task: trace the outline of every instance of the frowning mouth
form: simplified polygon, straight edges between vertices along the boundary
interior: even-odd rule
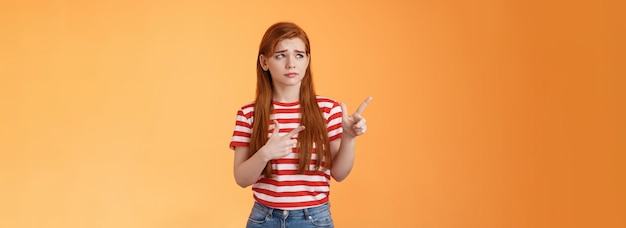
[[[284,76],[289,77],[295,77],[299,74],[297,73],[287,73],[285,74],[284,75]]]

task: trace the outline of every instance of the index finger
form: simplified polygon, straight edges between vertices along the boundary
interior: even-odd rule
[[[300,126],[294,129],[286,135],[284,137],[288,138],[289,139],[291,138],[301,131],[305,129],[305,127],[304,126]]]
[[[363,112],[367,105],[371,102],[372,98],[371,96],[369,97],[360,105],[355,113],[355,114],[359,114],[359,115]]]
[[[274,124],[274,127],[272,135],[276,135],[278,136],[280,125],[279,127],[279,122],[275,119],[273,120]]]

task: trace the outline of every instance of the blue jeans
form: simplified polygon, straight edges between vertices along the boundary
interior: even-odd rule
[[[332,220],[328,202],[319,206],[315,207],[297,210],[284,210],[267,207],[257,202],[255,202],[249,217],[246,228],[301,228],[318,227],[335,228]]]

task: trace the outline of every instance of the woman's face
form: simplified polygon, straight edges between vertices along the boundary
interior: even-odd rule
[[[274,86],[285,87],[297,86],[299,88],[309,63],[309,56],[306,52],[306,47],[303,41],[299,38],[293,38],[291,39],[285,39],[279,42],[274,49],[274,53],[270,53],[266,55],[261,55],[260,58],[262,68],[270,72]]]

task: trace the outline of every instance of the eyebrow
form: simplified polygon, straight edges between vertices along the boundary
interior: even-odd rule
[[[283,50],[276,51],[273,53],[284,53],[288,51],[285,49]],[[295,50],[294,51],[294,52],[299,53],[306,53],[305,51]]]

